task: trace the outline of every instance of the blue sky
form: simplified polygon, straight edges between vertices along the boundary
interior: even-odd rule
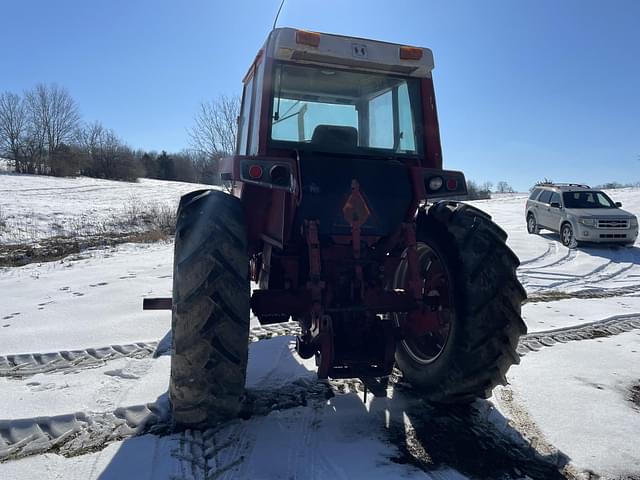
[[[445,164],[447,168],[464,170],[468,178],[481,182],[505,180],[521,191],[543,176],[558,181],[597,183],[608,181],[640,181],[640,1],[535,0],[439,1],[324,0],[320,1],[287,0],[277,24],[427,47],[434,51],[436,67],[434,73]],[[76,100],[86,121],[98,120],[113,129],[134,148],[178,151],[188,145],[186,131],[200,102],[224,94],[240,93],[241,79],[271,27],[280,0],[230,1],[196,0],[56,0],[5,0],[1,6],[0,49],[0,91],[20,92],[40,82],[55,82],[67,88]]]

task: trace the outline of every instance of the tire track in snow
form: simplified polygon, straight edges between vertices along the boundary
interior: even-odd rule
[[[524,267],[531,264],[545,259],[550,256],[557,251],[557,247],[556,247],[555,243],[551,241],[547,243],[547,247],[545,252],[538,256],[521,262],[519,267],[522,268],[527,269],[532,267]],[[538,268],[543,268],[541,267],[535,267]]]
[[[113,441],[145,433],[171,432],[167,401],[161,399],[158,403],[119,408],[109,413],[84,413],[13,420],[0,420],[0,461],[52,451],[71,456],[101,449]],[[251,443],[238,421],[232,421],[204,432],[188,431],[181,433],[178,448],[171,454],[180,463],[183,479],[232,478],[242,467],[243,458],[251,448]],[[361,394],[365,386],[357,379],[335,380],[325,382],[308,379],[299,379],[291,383],[272,389],[248,389],[241,413],[242,418],[269,414],[272,410],[282,410],[303,406],[317,406],[333,396],[344,394]],[[560,343],[612,336],[640,328],[640,313],[613,317],[583,325],[528,334],[521,338],[518,351],[521,356]],[[483,424],[469,427],[467,420],[460,421],[458,410],[437,409],[436,426],[423,422],[432,422],[431,414],[424,416],[425,406],[413,411],[415,421],[413,434],[406,441],[420,442],[421,431],[431,432],[435,427],[437,434],[441,422],[449,432],[451,424],[455,427],[457,436],[479,438],[490,443],[497,453],[513,450],[513,445],[504,444],[504,437],[489,441],[495,433]],[[296,333],[297,327],[291,322],[252,329],[251,341]],[[540,463],[535,458],[535,447],[532,451],[520,449],[528,455],[527,461],[545,468],[550,467],[547,460]],[[402,392],[406,390],[400,377],[391,382]],[[405,453],[414,455],[421,450],[408,445]],[[447,458],[448,450],[435,452]],[[237,440],[220,442],[220,438],[232,438]],[[224,436],[215,435],[226,428]],[[289,468],[296,469],[289,458]],[[532,474],[530,478],[546,478]]]
[[[153,403],[117,408],[113,412],[101,413],[93,413],[79,412],[62,415],[10,420],[0,420],[0,461],[53,451],[65,456],[73,456],[104,448],[110,442],[152,431],[154,426],[165,428],[168,423],[169,414],[168,404],[165,400]]]
[[[94,348],[44,353],[32,353],[0,356],[0,377],[8,377],[21,378],[42,373],[50,373],[56,371],[64,371],[102,366],[108,361],[123,358],[145,358],[155,353],[159,342],[153,341],[151,342],[143,342]]]
[[[38,194],[43,191],[45,195],[52,191],[64,191],[72,193],[78,192],[83,193],[84,191],[107,190],[114,190],[116,187],[109,185],[83,185],[79,186],[55,187],[23,189],[0,189],[0,193],[28,193],[31,195]],[[126,190],[127,187],[119,189]]]
[[[108,361],[121,358],[142,358],[170,354],[170,340],[162,341],[141,342],[80,350],[74,350],[46,353],[35,353],[0,356],[0,377],[23,378],[37,374],[103,366]],[[590,323],[549,331],[531,333],[521,337],[518,350],[521,355],[552,344],[613,335],[640,328],[640,313],[616,316]],[[616,289],[588,290],[571,293],[534,294],[526,301],[531,302],[557,300],[567,298],[599,298],[629,294],[640,291],[640,287],[634,286]],[[249,338],[250,343],[279,336],[292,336],[300,333],[299,325],[294,322],[283,323],[251,328]],[[353,391],[353,386],[349,385],[348,390]]]
[[[637,260],[635,252],[632,249],[622,248],[614,250],[610,258],[607,258],[605,262],[597,266],[590,271],[582,275],[574,274],[565,274],[557,272],[549,272],[544,270],[550,267],[556,267],[570,262],[575,259],[578,254],[579,250],[570,250],[566,261],[534,268],[526,268],[518,271],[519,278],[524,285],[532,284],[532,280],[551,280],[548,276],[553,275],[561,277],[565,276],[569,278],[562,278],[556,281],[552,281],[536,288],[534,294],[541,291],[561,288],[565,289],[580,286],[585,286],[599,282],[616,280],[630,270],[637,266]]]
[[[238,478],[235,474],[244,459],[242,453],[249,448],[249,440],[243,426],[237,421],[224,424],[218,428],[203,431],[193,430],[188,430],[181,432],[177,448],[171,451],[171,456],[178,461],[180,474],[172,478],[176,480],[204,480],[212,478],[225,478],[227,474],[234,474],[231,478]],[[220,442],[218,437],[226,439]]]
[[[123,358],[145,358],[153,355],[158,356],[170,353],[170,341],[160,341],[138,342],[127,344],[119,344],[103,347],[43,353],[31,353],[0,356],[0,377],[22,378],[42,373],[48,373],[60,371],[71,371],[79,369],[103,366],[107,361]],[[278,336],[295,335],[300,332],[298,324],[294,322],[255,327],[250,330],[249,341],[254,342]]]
[[[62,415],[6,420],[0,420],[0,462],[12,459],[54,451],[64,456],[75,456],[105,448],[111,442],[149,433],[171,433],[172,429],[169,404],[166,395],[152,403],[118,408],[111,412],[79,412]],[[299,379],[274,389],[247,389],[239,417],[246,419],[266,415],[275,410],[284,410],[321,402],[334,395],[329,382],[305,379]],[[197,433],[186,431],[184,447],[179,448],[175,456],[191,465],[186,471],[201,469],[208,474],[198,478],[211,478],[212,471],[218,475],[231,467],[232,460],[227,461],[217,457],[222,447],[211,444],[199,450],[194,445],[202,440]],[[232,458],[240,458],[243,452],[236,446],[229,451]],[[225,428],[240,422],[233,421],[222,424],[219,428]]]
[[[540,273],[539,270],[554,267],[558,267],[571,262],[576,258],[578,250],[573,249],[568,249],[566,253],[560,258],[549,263],[541,265],[531,266],[526,265],[545,259],[558,251],[558,248],[555,242],[550,242],[547,252],[541,256],[526,262],[521,263],[519,269],[526,272],[530,271]]]
[[[545,331],[530,333],[520,338],[519,344],[517,350],[521,357],[530,352],[539,350],[545,347],[550,347],[559,343],[566,343],[572,341],[578,341],[613,336],[640,328],[640,315],[639,313],[624,315],[618,315],[594,322],[575,326]]]

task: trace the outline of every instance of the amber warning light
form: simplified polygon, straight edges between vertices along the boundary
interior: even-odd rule
[[[318,47],[320,43],[320,35],[319,33],[300,30],[296,31],[296,43],[316,47]]]
[[[414,47],[402,46],[400,49],[400,59],[405,60],[419,60],[423,57],[423,52],[421,48]]]

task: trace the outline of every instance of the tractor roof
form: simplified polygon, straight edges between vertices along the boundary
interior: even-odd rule
[[[432,52],[429,48],[412,47],[380,41],[286,28],[277,28],[271,32],[261,52],[268,58],[291,61],[298,63],[309,63],[333,66],[342,66],[360,70],[379,71],[419,77],[430,77],[434,65]]]

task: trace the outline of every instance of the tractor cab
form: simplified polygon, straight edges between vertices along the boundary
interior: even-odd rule
[[[234,183],[234,194],[253,204],[256,197],[263,198],[264,216],[274,216],[273,209],[283,210],[290,221],[276,227],[250,224],[250,237],[258,249],[261,239],[281,247],[307,218],[319,219],[320,235],[344,236],[350,234],[350,222],[341,214],[346,198],[351,192],[353,180],[358,182],[359,189],[367,198],[370,215],[362,225],[363,234],[380,237],[391,233],[401,222],[415,201],[409,167],[430,168],[436,189],[419,193],[422,198],[465,194],[466,186],[461,172],[441,172],[442,162],[432,77],[433,57],[431,50],[371,40],[284,28],[273,30],[244,78],[243,99],[239,119],[236,155],[223,161],[222,178]],[[420,184],[429,186],[426,169],[418,173]],[[294,194],[288,202],[284,191]]]

